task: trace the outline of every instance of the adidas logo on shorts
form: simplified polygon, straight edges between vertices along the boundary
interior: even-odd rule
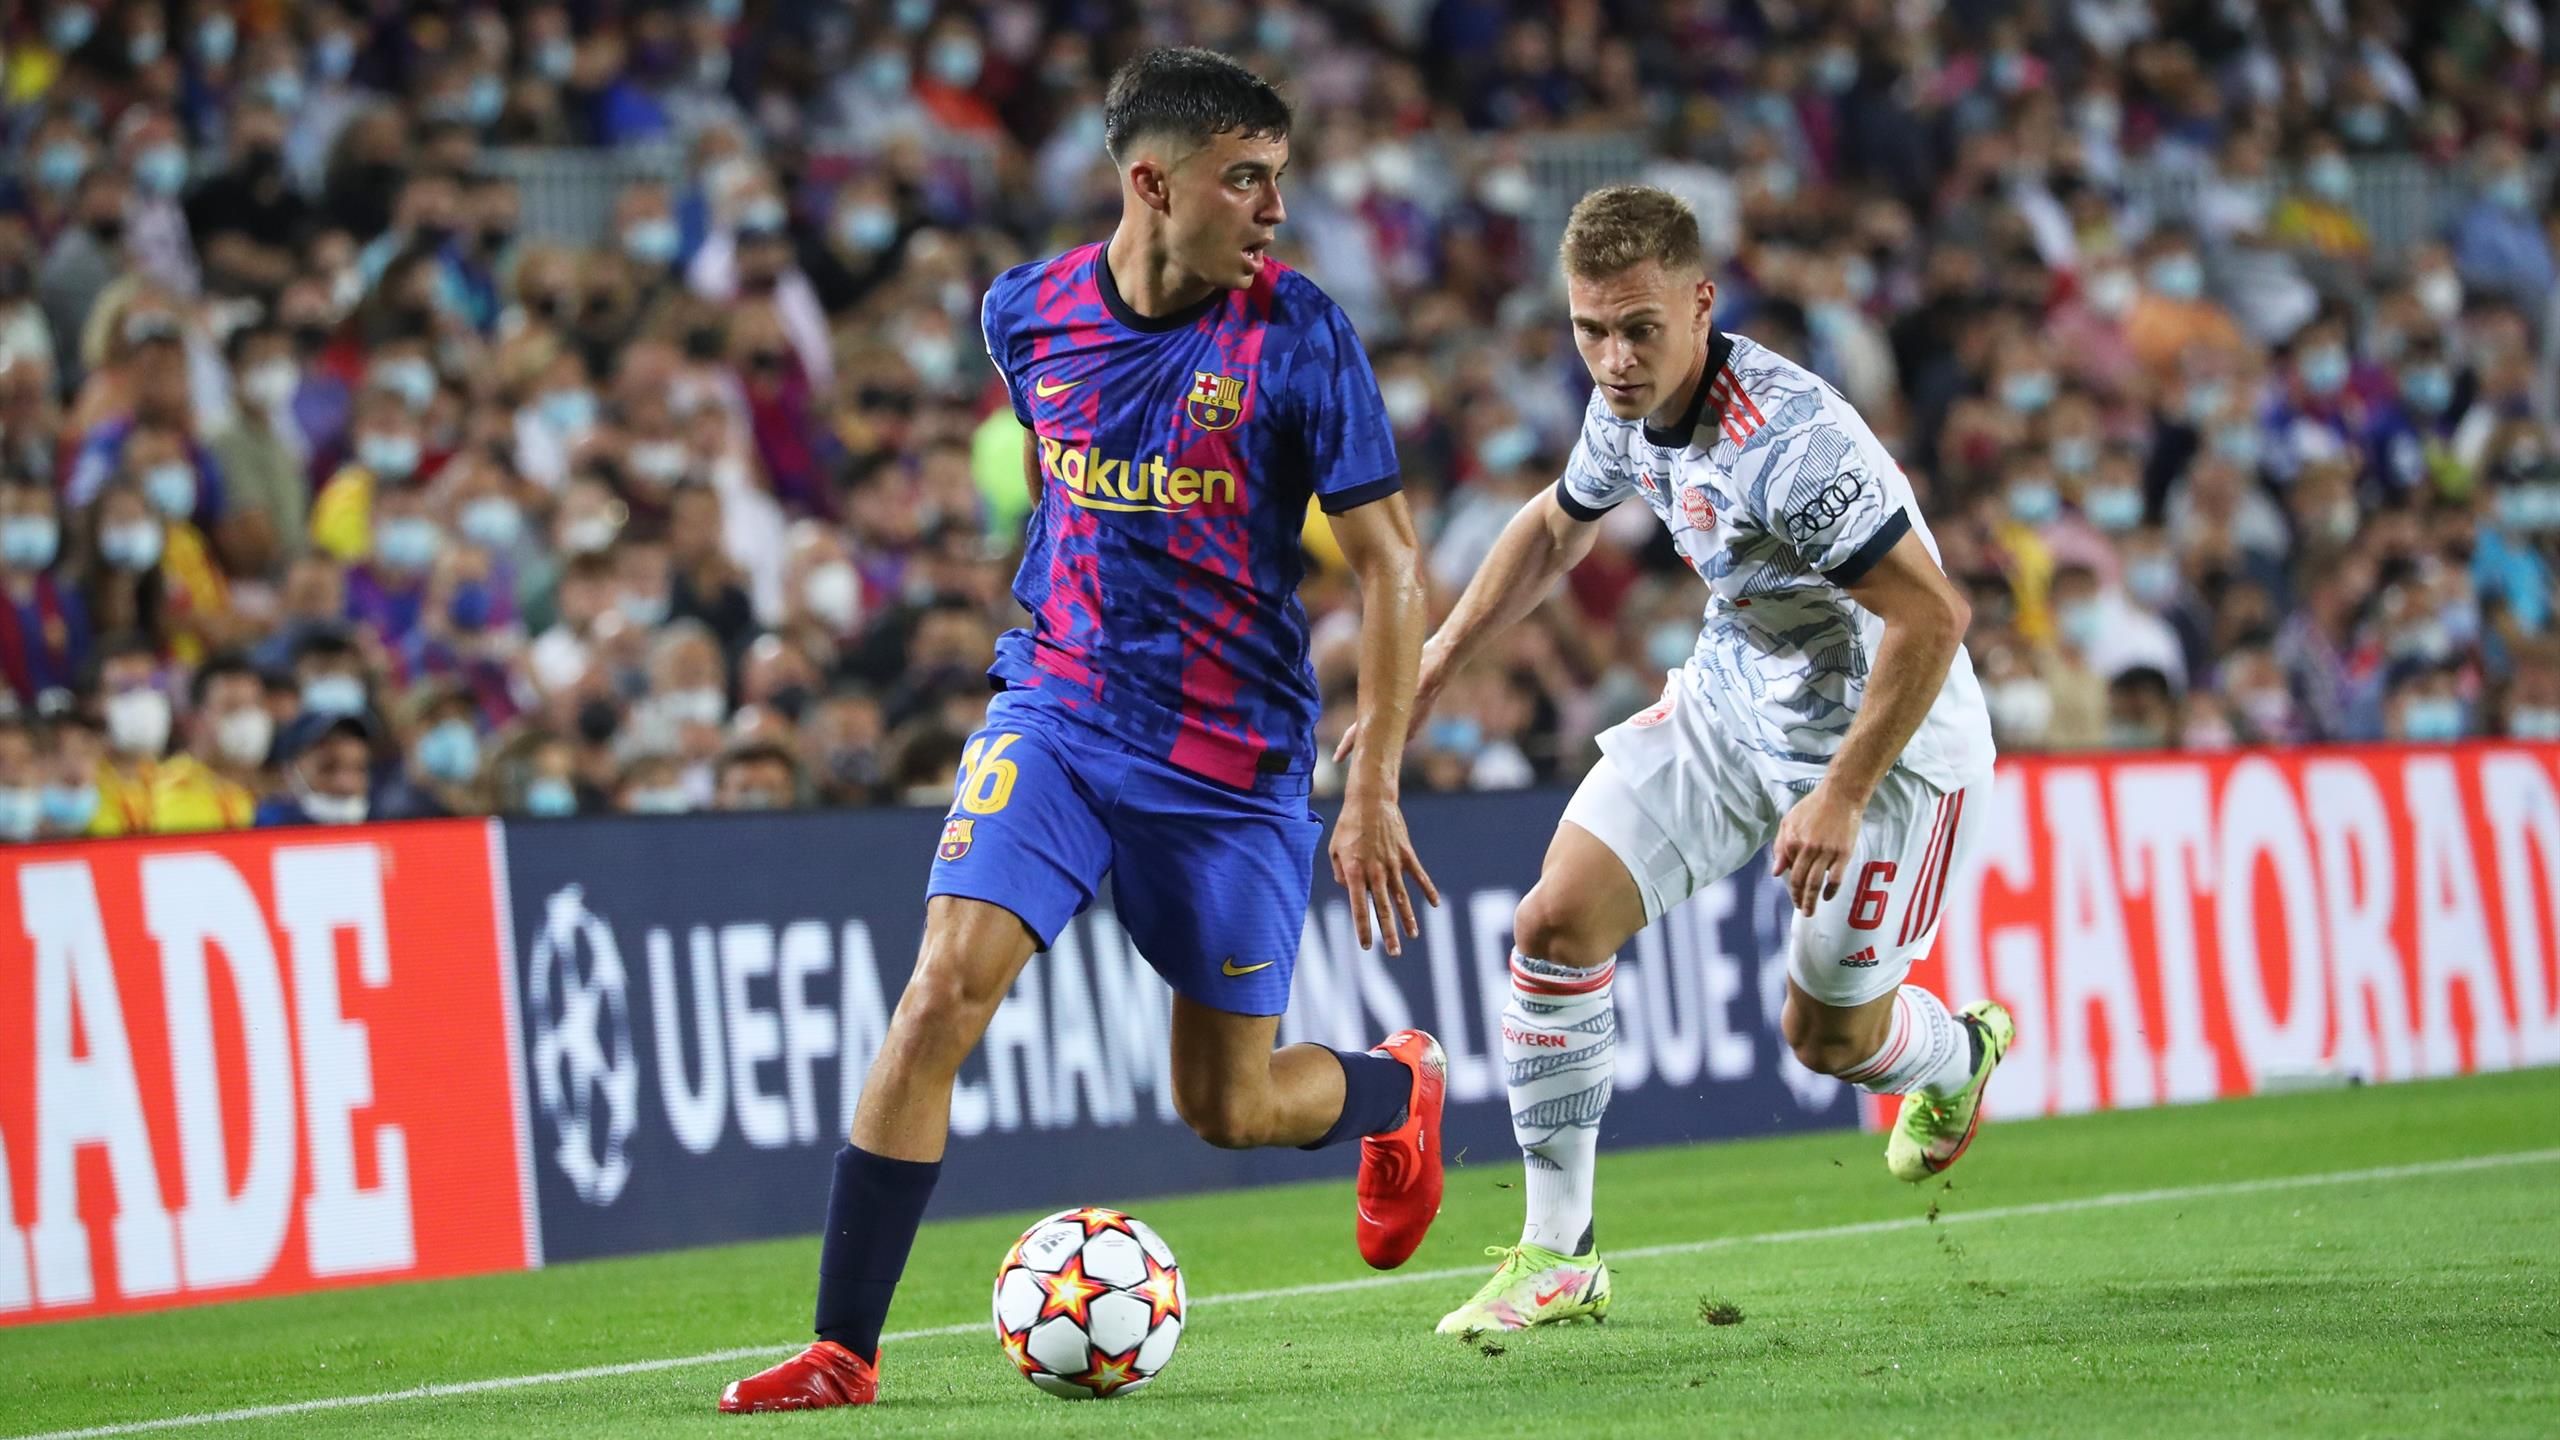
[[[1840,964],[1844,967],[1855,968],[1871,968],[1879,962],[1875,947],[1870,946],[1841,960]]]

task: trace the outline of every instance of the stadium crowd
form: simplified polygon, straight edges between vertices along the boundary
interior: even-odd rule
[[[1225,48],[1281,79],[1300,110],[1284,253],[1342,299],[1369,342],[1444,605],[1518,505],[1556,476],[1588,393],[1563,317],[1531,140],[1560,130],[1639,140],[1638,174],[1693,201],[1717,259],[1719,322],[1810,363],[1852,399],[1904,461],[1975,616],[1970,643],[2006,750],[2560,734],[2549,568],[2560,523],[2560,333],[2545,162],[2560,124],[2560,43],[2527,0],[2057,0],[2053,3],[1064,0],[471,4],[460,0],[28,0],[0,34],[8,161],[0,213],[0,836],[99,835],[400,816],[945,802],[962,740],[978,721],[1024,513],[1020,433],[976,339],[977,298],[1005,265],[1108,233],[1118,198],[1100,143],[1099,89],[1112,61],[1145,42]],[[1702,596],[1642,506],[1622,506],[1567,591],[1448,692],[1412,751],[1415,787],[1514,787],[1578,771],[1593,732],[1647,702],[1695,639]],[[598,234],[533,235],[501,151],[673,153],[669,178],[627,184]],[[2386,249],[2359,210],[2359,160],[2412,153],[2464,187],[2441,232]],[[1307,586],[1328,746],[1349,721],[1358,596],[1314,515]],[[2183,177],[2194,204],[2173,215],[2135,198],[2131,173]]]

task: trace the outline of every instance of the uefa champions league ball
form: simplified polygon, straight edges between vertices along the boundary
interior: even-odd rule
[[[1121,1212],[1096,1206],[1049,1215],[1026,1230],[1001,1263],[993,1294],[994,1330],[1007,1357],[1037,1388],[1066,1399],[1110,1398],[1144,1386],[1169,1363],[1182,1331],[1188,1294],[1171,1249],[1149,1226]]]

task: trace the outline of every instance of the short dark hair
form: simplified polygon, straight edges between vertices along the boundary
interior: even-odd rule
[[[1237,132],[1246,138],[1287,138],[1292,120],[1291,108],[1269,82],[1224,54],[1197,47],[1159,47],[1143,51],[1122,65],[1111,78],[1104,100],[1105,145],[1116,163],[1135,139],[1155,135],[1173,136],[1198,147],[1223,132]]]
[[[244,676],[263,683],[261,674],[245,655],[237,651],[224,651],[207,658],[198,668],[189,683],[189,705],[192,710],[201,710],[214,683],[227,676]]]
[[[734,770],[745,766],[777,765],[785,769],[796,791],[800,779],[800,767],[797,759],[790,750],[771,740],[753,740],[733,746],[718,756],[715,769],[715,783],[722,782]]]

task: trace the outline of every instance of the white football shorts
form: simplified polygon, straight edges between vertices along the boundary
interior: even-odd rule
[[[1714,881],[1735,873],[1771,842],[1796,795],[1763,779],[1745,749],[1729,741],[1708,706],[1675,675],[1660,702],[1601,735],[1602,759],[1583,779],[1562,817],[1600,839],[1626,866],[1642,897],[1648,924]],[[1978,839],[1990,778],[1944,792],[1899,766],[1889,771],[1869,799],[1845,878],[1837,893],[1794,921],[1789,940],[1789,974],[1807,994],[1829,1007],[1854,1007],[1891,993],[1935,941],[1948,878]]]

